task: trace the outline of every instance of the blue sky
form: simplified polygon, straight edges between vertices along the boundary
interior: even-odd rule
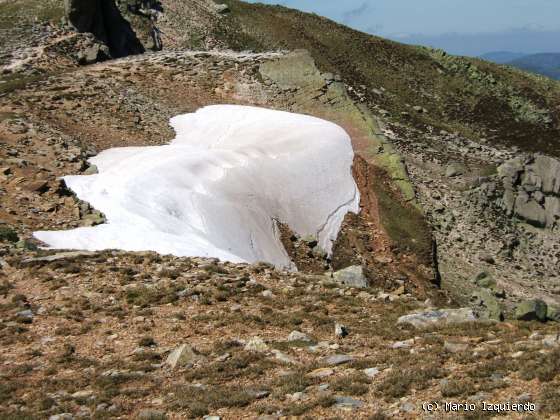
[[[560,52],[560,0],[258,0],[263,3],[278,4],[323,15],[357,29],[404,42],[428,44],[446,49],[450,52],[458,54],[477,55],[490,51],[503,50],[532,53],[537,52]],[[258,1],[248,0],[254,3]]]

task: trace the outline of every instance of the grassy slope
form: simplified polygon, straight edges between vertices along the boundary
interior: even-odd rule
[[[371,99],[392,113],[393,117],[421,127],[428,124],[437,128],[461,132],[474,138],[485,137],[530,151],[543,151],[560,156],[560,83],[481,60],[449,56],[439,51],[400,44],[353,30],[322,17],[277,6],[244,3],[238,0],[226,0],[232,11],[217,34],[233,48],[261,50],[280,48],[294,49],[304,48],[310,51],[322,71],[340,74],[345,81],[355,86],[364,85],[369,89],[384,87],[388,91],[381,99],[371,94]],[[416,105],[426,108],[428,113],[419,115],[410,109]],[[402,116],[401,112],[409,112],[410,116]]]

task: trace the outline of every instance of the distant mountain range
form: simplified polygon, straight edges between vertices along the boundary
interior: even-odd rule
[[[480,58],[489,61],[499,64],[505,64],[517,59],[528,56],[529,55],[525,53],[521,53],[506,51],[497,51],[495,52],[491,52],[481,55]]]
[[[528,54],[519,53],[504,51],[499,51],[497,52],[491,52],[480,56],[480,58],[500,64],[505,64],[527,71],[539,74],[558,80],[560,80],[560,53],[550,53]]]

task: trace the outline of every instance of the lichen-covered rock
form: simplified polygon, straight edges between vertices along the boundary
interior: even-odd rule
[[[490,290],[482,288],[473,293],[471,299],[474,311],[478,316],[480,318],[501,321],[504,319],[502,306],[498,300]]]
[[[537,320],[542,322],[546,321],[547,317],[547,305],[544,301],[536,299],[522,302],[516,307],[515,311],[515,315],[516,319],[526,321],[530,321]]]
[[[540,227],[544,227],[546,224],[546,214],[544,208],[535,201],[524,191],[521,191],[517,197],[515,203],[515,214],[521,218],[534,225]]]
[[[553,321],[560,321],[560,307],[547,305],[547,319]]]
[[[399,324],[408,324],[420,329],[432,327],[438,327],[476,321],[477,317],[471,308],[461,308],[459,309],[443,309],[414,313],[400,317],[397,322]]]
[[[351,266],[344,269],[338,271],[333,274],[333,276],[336,282],[347,287],[364,288],[369,287],[369,281],[364,274],[362,266]]]

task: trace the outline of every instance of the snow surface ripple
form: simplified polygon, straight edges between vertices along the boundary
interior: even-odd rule
[[[285,223],[294,231],[303,236],[316,236],[320,247],[330,253],[346,213],[359,211],[359,193],[351,172],[353,152],[349,135],[337,125],[314,117],[253,107],[232,105],[216,105],[202,108],[194,113],[176,116],[170,122],[177,136],[169,145],[161,146],[114,148],[102,152],[90,161],[100,171],[96,175],[64,177],[66,184],[78,197],[106,215],[107,224],[64,231],[36,231],[34,236],[53,248],[89,250],[118,249],[132,251],[153,251],[180,256],[214,257],[230,262],[247,262],[266,261],[283,268],[294,268],[278,236],[277,221]]]

